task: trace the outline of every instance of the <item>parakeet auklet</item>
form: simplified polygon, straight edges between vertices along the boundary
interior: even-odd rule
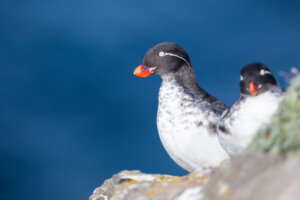
[[[241,94],[240,99],[231,105],[222,115],[218,124],[218,134],[219,140],[224,149],[232,156],[242,153],[244,149],[248,146],[257,130],[263,127],[269,123],[272,115],[276,112],[283,93],[271,72],[264,64],[257,62],[245,65],[242,69],[240,75],[240,90]]]
[[[230,157],[222,148],[218,140],[216,130],[217,121],[227,106],[206,92],[198,85],[190,59],[186,51],[176,43],[166,42],[157,45],[148,50],[143,60],[143,64],[137,67],[134,71],[135,76],[146,77],[153,74],[161,75],[162,83],[159,92],[159,101],[157,117],[157,125],[160,138],[166,150],[172,159],[180,166],[188,171],[192,171],[202,167],[216,166],[225,159]]]

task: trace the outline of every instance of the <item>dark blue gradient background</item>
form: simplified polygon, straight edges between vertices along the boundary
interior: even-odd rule
[[[268,65],[277,76],[281,85],[285,85],[283,78],[278,76],[278,72],[285,71],[300,64],[300,2],[291,0],[220,1],[210,0],[205,1],[161,0],[154,1],[70,0],[54,0],[50,1],[34,0],[23,1],[9,0],[1,0],[0,7],[0,151],[1,199],[23,199],[34,200],[71,199],[76,200],[87,199],[95,187],[101,185],[104,180],[124,169],[137,169],[150,173],[186,174],[167,155],[161,144],[157,133],[156,122],[157,97],[160,80],[157,76],[141,79],[133,76],[133,69],[140,64],[146,50],[155,44],[164,41],[174,41],[183,46],[189,53],[201,86],[227,104],[231,104],[239,95],[238,85],[240,68],[248,62],[261,61]]]

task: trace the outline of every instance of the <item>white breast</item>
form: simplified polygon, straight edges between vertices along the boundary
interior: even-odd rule
[[[183,91],[185,90],[175,82],[171,80],[164,80],[161,86],[159,94],[159,105],[157,117],[157,125],[160,138],[163,144],[168,153],[175,162],[186,170],[191,171],[201,167],[215,166],[219,165],[220,162],[228,157],[227,153],[223,150],[218,141],[216,133],[211,128],[212,124],[216,124],[218,117],[215,113],[202,111],[199,104],[203,105],[207,103],[194,99]]]
[[[230,155],[235,155],[240,153],[249,145],[258,129],[266,126],[270,121],[272,116],[277,110],[281,97],[278,93],[266,92],[258,96],[251,97],[247,97],[241,104],[237,103],[233,104],[231,110],[230,114],[226,115],[226,117],[221,120],[220,124],[224,124],[227,129],[229,133],[225,133],[219,130],[218,134],[219,134],[220,143],[224,148]]]

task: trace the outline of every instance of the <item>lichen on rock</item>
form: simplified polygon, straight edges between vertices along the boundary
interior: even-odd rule
[[[126,200],[137,199],[141,200],[162,199],[166,200],[171,199],[183,200],[187,197],[192,200],[195,199],[200,199],[201,195],[202,195],[201,190],[202,189],[201,184],[204,184],[206,182],[206,178],[204,176],[204,172],[193,173],[189,175],[181,177],[177,176],[164,175],[156,174],[145,174],[138,171],[127,171],[125,170],[113,176],[113,178],[109,179],[100,187],[95,190],[93,194],[90,198],[90,200],[107,200],[109,199],[114,200],[119,199]]]
[[[152,174],[145,174],[139,171],[123,171],[115,175],[110,179],[106,180],[102,186],[94,190],[94,193],[91,195],[90,200],[221,200],[225,199],[234,200],[291,200],[296,200],[300,199],[300,167],[300,154],[296,154],[286,159],[279,155],[275,155],[252,151],[236,157],[229,161],[223,162],[220,167],[199,170],[182,177],[166,175]]]

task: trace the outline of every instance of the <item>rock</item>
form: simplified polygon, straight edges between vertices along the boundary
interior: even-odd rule
[[[192,173],[182,177],[166,175],[152,174],[145,174],[139,171],[123,171],[115,175],[110,179],[106,180],[101,187],[95,189],[89,199],[92,200],[201,200],[222,200],[226,199],[235,200],[296,200],[300,199],[300,96],[300,74],[292,82],[291,86],[286,93],[279,107],[278,113],[273,116],[271,124],[266,129],[258,131],[253,141],[249,147],[250,151],[224,162],[217,168],[200,169]]]
[[[300,199],[300,154],[296,154],[284,160],[283,156],[266,154],[258,152],[251,152],[244,155],[240,155],[228,162],[223,162],[220,167],[197,171],[182,177],[156,174],[144,174],[139,171],[123,171],[115,175],[110,179],[106,180],[102,186],[96,189],[89,200],[171,200],[219,200],[217,199],[244,200],[296,200]]]
[[[165,175],[151,174],[144,174],[139,171],[123,171],[113,176],[111,179],[106,180],[102,186],[96,189],[93,194],[90,198],[90,200],[104,200],[109,199],[113,200],[118,199],[127,199],[145,200],[156,199],[175,199],[179,200],[187,198],[193,199],[199,199],[201,196],[202,184],[206,182],[207,178],[205,174],[197,173],[193,173],[187,176],[182,177]]]

